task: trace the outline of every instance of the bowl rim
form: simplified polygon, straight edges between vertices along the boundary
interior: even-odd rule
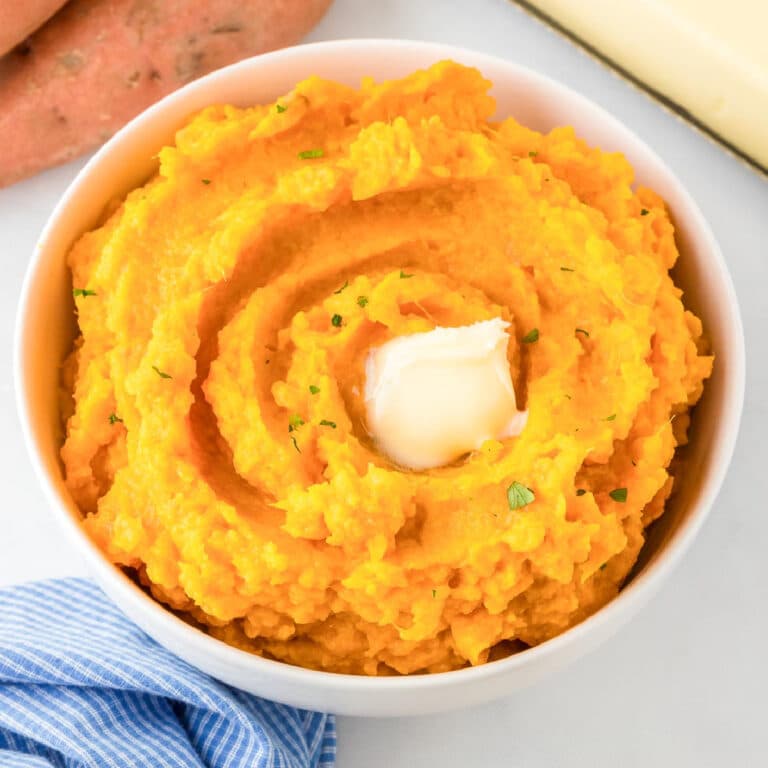
[[[242,669],[249,667],[270,677],[280,677],[319,691],[332,689],[369,694],[381,689],[401,691],[452,686],[473,680],[480,680],[556,656],[567,646],[588,646],[586,639],[591,635],[607,637],[609,624],[617,628],[638,611],[674,569],[702,526],[718,494],[734,452],[743,406],[745,382],[745,354],[743,326],[735,289],[721,250],[706,220],[688,191],[650,145],[598,104],[567,85],[515,61],[459,46],[427,41],[379,38],[358,38],[302,44],[247,59],[215,71],[171,93],[131,120],[95,153],[73,179],[48,218],[28,264],[17,308],[14,336],[13,373],[17,409],[27,451],[51,511],[101,587],[108,583],[110,596],[119,595],[118,607],[129,606],[131,619],[148,612],[171,638],[230,667]],[[380,48],[395,53],[414,46],[437,59],[452,58],[483,70],[484,65],[509,69],[582,105],[604,125],[636,144],[676,186],[693,219],[692,225],[706,240],[722,282],[720,298],[726,300],[731,319],[731,366],[725,371],[722,421],[717,452],[704,490],[668,543],[663,556],[654,560],[618,595],[586,619],[548,641],[494,662],[442,672],[388,677],[364,676],[310,669],[262,657],[228,645],[183,621],[140,589],[94,545],[59,494],[44,465],[42,448],[38,445],[32,427],[34,406],[28,394],[24,341],[33,286],[46,261],[46,241],[59,220],[76,200],[84,181],[127,135],[142,129],[143,123],[215,80],[236,77],[238,68],[245,71],[264,60],[288,60],[334,50],[365,56],[365,49]]]

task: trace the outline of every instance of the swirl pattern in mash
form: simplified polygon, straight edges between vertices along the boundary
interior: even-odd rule
[[[554,637],[614,597],[639,554],[646,527],[662,513],[673,484],[670,466],[713,361],[703,351],[701,323],[684,305],[669,272],[678,255],[665,203],[650,190],[632,188],[632,170],[623,157],[588,147],[567,127],[542,135],[510,119],[494,124],[487,82],[474,70],[445,62],[396,82],[364,82],[359,90],[311,77],[275,104],[245,108],[214,106],[195,116],[159,154],[159,172],[74,245],[70,258],[81,335],[65,368],[67,434],[62,451],[68,486],[83,512],[85,528],[113,562],[131,568],[157,599],[227,642],[266,656],[313,668],[369,674],[449,670]],[[403,471],[379,454],[364,424],[364,361],[369,349],[397,336],[498,317],[512,323],[508,355],[519,402],[530,414],[520,436],[492,442],[453,465],[418,473]],[[506,491],[514,481],[533,490],[535,501],[511,510]]]

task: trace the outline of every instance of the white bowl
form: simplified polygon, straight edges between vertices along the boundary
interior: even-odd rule
[[[600,644],[641,608],[681,559],[711,508],[726,472],[735,443],[742,406],[745,371],[743,333],[734,289],[718,245],[695,203],[662,161],[625,126],[583,97],[557,83],[516,64],[479,53],[433,43],[381,40],[351,40],[300,46],[250,59],[204,77],[167,97],[131,122],[105,145],[77,176],[52,214],[32,258],[20,299],[15,352],[15,376],[19,411],[29,453],[55,516],[103,589],[123,611],[156,640],[198,668],[236,687],[293,705],[345,714],[378,716],[428,713],[476,704],[510,693],[557,669]],[[271,101],[312,73],[356,85],[364,74],[383,79],[398,77],[447,57],[479,68],[493,83],[499,116],[513,115],[522,123],[542,131],[569,123],[591,144],[624,153],[636,169],[638,181],[657,190],[669,204],[675,220],[681,255],[675,278],[685,290],[687,304],[701,316],[716,355],[715,371],[694,414],[689,466],[666,513],[653,530],[633,579],[614,600],[587,620],[554,639],[510,657],[481,666],[438,674],[374,678],[319,672],[261,658],[228,646],[193,628],[156,603],[105,558],[82,531],[77,510],[63,482],[59,453],[61,434],[57,400],[60,362],[72,343],[74,327],[71,287],[64,256],[77,237],[95,224],[106,202],[143,182],[156,166],[153,156],[193,111],[213,103],[251,104]]]

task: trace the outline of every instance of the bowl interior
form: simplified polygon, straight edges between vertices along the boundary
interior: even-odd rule
[[[624,152],[635,168],[638,183],[652,187],[666,199],[674,217],[681,258],[675,272],[676,282],[684,289],[686,305],[701,317],[716,357],[714,372],[695,411],[685,472],[679,477],[677,491],[646,545],[633,582],[614,603],[638,586],[679,539],[691,535],[705,514],[721,482],[735,440],[743,387],[743,340],[736,302],[729,276],[710,231],[693,202],[658,158],[621,124],[578,95],[549,80],[509,62],[445,46],[386,41],[349,41],[300,47],[245,61],[209,76],[168,97],[127,126],[96,155],[76,179],[57,208],[43,234],[29,270],[21,300],[17,336],[17,383],[21,414],[33,458],[55,506],[77,519],[79,515],[64,485],[58,456],[62,437],[59,413],[60,364],[70,349],[75,334],[74,309],[65,257],[76,238],[99,222],[106,204],[144,181],[155,169],[158,148],[172,141],[174,132],[192,112],[212,103],[230,103],[243,106],[275,99],[311,73],[357,85],[364,74],[380,79],[397,77],[446,57],[479,67],[493,83],[499,117],[511,115],[523,124],[544,131],[566,123],[574,126],[579,136],[604,149]],[[83,536],[79,537],[83,546],[93,548]]]

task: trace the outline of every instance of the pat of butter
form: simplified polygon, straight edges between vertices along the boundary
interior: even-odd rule
[[[450,328],[438,327],[431,331],[396,338],[371,351],[367,359],[365,393],[368,427],[381,450],[400,465],[417,470],[441,466],[482,445],[486,440],[505,438],[520,434],[525,424],[527,413],[518,412],[507,357],[509,323],[498,318],[462,327]]]

